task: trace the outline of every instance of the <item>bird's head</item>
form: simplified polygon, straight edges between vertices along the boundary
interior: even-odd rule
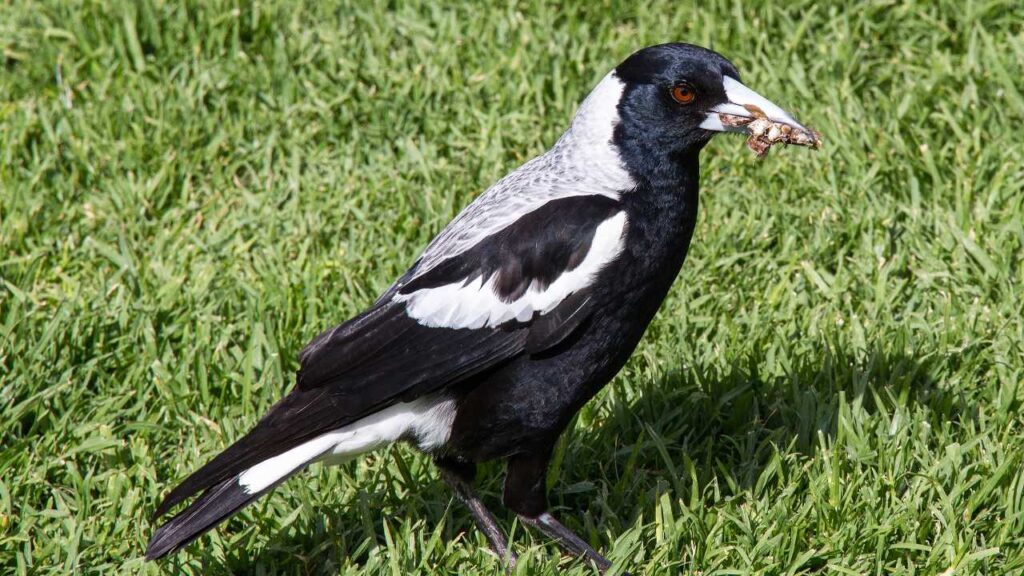
[[[672,156],[693,156],[719,132],[747,133],[749,146],[761,156],[774,143],[798,144],[816,147],[821,143],[817,134],[799,123],[780,107],[741,83],[739,72],[731,62],[716,52],[689,44],[673,43],[653,46],[637,51],[615,68],[606,81],[618,83],[617,119],[613,139],[622,151],[652,160],[664,154]]]

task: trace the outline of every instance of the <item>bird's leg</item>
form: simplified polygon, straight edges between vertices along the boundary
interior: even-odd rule
[[[562,524],[547,511],[533,518],[522,515],[519,516],[523,523],[533,527],[554,540],[566,552],[577,557],[583,556],[589,560],[603,573],[611,566],[611,562],[604,557],[568,528]]]
[[[554,518],[547,510],[545,480],[550,451],[519,455],[509,458],[504,491],[504,502],[507,507],[515,512],[523,523],[535,528],[555,541],[566,553],[578,557],[585,557],[603,573],[611,566],[611,562],[595,550],[581,538]],[[629,576],[624,571],[621,576]]]
[[[498,557],[504,559],[510,572],[515,566],[517,561],[517,556],[511,549],[507,539],[494,516],[485,506],[473,489],[472,484],[476,474],[476,466],[471,463],[462,463],[450,459],[436,458],[435,463],[438,467],[441,476],[452,489],[456,496],[469,510],[478,529],[482,531],[487,539],[492,549]]]

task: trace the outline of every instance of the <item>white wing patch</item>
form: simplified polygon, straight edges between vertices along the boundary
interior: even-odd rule
[[[349,460],[358,455],[402,439],[414,440],[421,450],[429,452],[448,441],[456,409],[454,400],[447,398],[419,398],[409,403],[398,403],[361,419],[340,429],[321,435],[279,455],[268,459],[248,469],[238,477],[238,483],[248,494],[254,494],[271,486],[311,462],[321,459],[332,465]]]
[[[421,324],[431,327],[470,328],[495,327],[512,320],[528,321],[536,314],[548,313],[569,296],[589,285],[597,274],[621,252],[627,219],[625,212],[620,212],[603,222],[596,228],[590,248],[582,262],[572,270],[561,274],[548,287],[541,287],[534,281],[518,300],[504,302],[495,291],[496,273],[485,282],[479,276],[467,282],[458,282],[437,287],[420,289],[409,294],[397,294],[393,299],[406,302],[407,313]]]

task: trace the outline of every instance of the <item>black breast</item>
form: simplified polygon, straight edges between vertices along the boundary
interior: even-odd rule
[[[624,194],[621,201],[628,214],[627,242],[622,255],[602,272],[595,286],[595,297],[599,302],[590,318],[568,339],[555,350],[539,355],[523,356],[463,388],[449,444],[452,453],[474,462],[506,457],[525,450],[543,450],[554,442],[577,411],[618,372],[635,348],[671,286],[683,263],[696,221],[698,196],[696,175],[683,186],[655,188],[644,185]]]

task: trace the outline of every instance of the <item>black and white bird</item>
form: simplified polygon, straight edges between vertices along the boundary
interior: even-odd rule
[[[641,49],[606,75],[582,103],[568,129],[549,150],[508,174],[471,203],[432,241],[412,266],[367,311],[317,336],[302,352],[295,386],[249,432],[174,488],[156,509],[157,518],[198,493],[197,499],[155,531],[144,555],[152,560],[177,550],[316,461],[338,463],[397,441],[406,441],[432,457],[444,479],[463,502],[497,554],[513,565],[516,559],[499,524],[472,489],[477,463],[502,459],[507,465],[503,501],[523,522],[554,539],[566,553],[585,557],[603,571],[611,563],[549,513],[545,490],[546,472],[554,445],[574,414],[619,371],[638,343],[681,268],[698,216],[698,153],[717,132],[748,130],[740,123],[758,118],[795,131],[810,132],[772,102],[743,85],[735,66],[716,52],[677,42]]]

